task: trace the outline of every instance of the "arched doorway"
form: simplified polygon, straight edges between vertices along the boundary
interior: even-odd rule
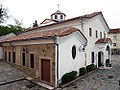
[[[104,59],[104,55],[103,52],[99,51],[101,52],[98,52],[98,67],[102,66],[103,64]]]

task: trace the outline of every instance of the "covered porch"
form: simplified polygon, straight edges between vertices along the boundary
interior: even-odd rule
[[[97,67],[98,68],[102,66],[103,66],[105,70],[107,68],[105,67],[110,67],[111,65],[111,45],[112,43],[110,39],[108,38],[103,38],[105,39],[100,39],[96,42],[96,46],[98,53],[96,54],[97,58],[97,59],[96,63]]]

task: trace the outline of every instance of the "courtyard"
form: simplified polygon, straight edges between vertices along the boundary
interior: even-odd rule
[[[120,80],[120,56],[118,55],[112,55],[112,67],[110,68],[105,69],[107,70],[103,69],[98,69],[86,76],[80,79],[74,83],[70,85],[69,86],[62,89],[63,90],[120,90],[119,82]],[[14,81],[14,80],[26,77],[28,77],[27,75],[13,67],[9,65],[2,61],[0,61],[0,83],[5,82],[7,82]],[[26,80],[22,80],[20,81],[19,81],[3,85],[0,85],[0,90],[42,90],[44,89]]]
[[[112,67],[105,70],[106,69],[98,69],[94,72],[83,78],[82,78],[76,82],[67,87],[66,87],[62,90],[120,90],[119,82],[120,80],[120,56],[118,55],[112,55],[111,60],[112,58]]]

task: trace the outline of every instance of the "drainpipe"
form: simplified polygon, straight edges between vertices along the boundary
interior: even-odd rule
[[[59,87],[59,44],[56,43],[56,37],[54,37],[53,39],[54,41],[55,46],[56,44],[57,50],[57,61],[56,65],[57,75],[57,87]]]

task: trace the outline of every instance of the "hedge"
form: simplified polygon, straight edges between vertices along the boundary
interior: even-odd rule
[[[86,69],[83,67],[79,69],[79,74],[80,76],[85,75],[85,73]]]
[[[62,84],[64,84],[68,82],[70,82],[70,81],[75,79],[77,75],[77,71],[73,71],[68,73],[67,73],[62,76]]]

